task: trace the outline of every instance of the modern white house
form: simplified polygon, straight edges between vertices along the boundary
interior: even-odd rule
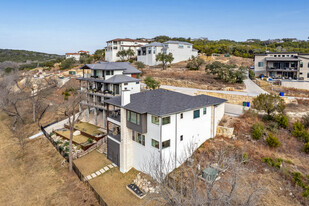
[[[181,61],[185,61],[192,57],[193,56],[197,57],[198,55],[198,50],[194,49],[192,44],[187,42],[173,41],[167,41],[163,43],[154,42],[140,47],[137,51],[137,61],[140,61],[147,65],[152,66],[157,65],[161,63],[156,61],[156,56],[158,53],[162,53],[167,54],[172,53],[174,59],[172,63],[176,63]]]
[[[115,39],[107,41],[107,45],[105,48],[105,61],[111,62],[115,62],[121,60],[119,59],[121,58],[117,57],[117,53],[122,50],[126,50],[131,49],[133,50],[135,54],[134,57],[138,56],[137,55],[137,50],[142,46],[148,43],[147,41],[142,40],[138,40],[127,38],[119,38]]]
[[[255,75],[258,76],[262,75],[271,77],[277,79],[296,79],[309,80],[309,54],[304,54],[296,52],[267,52],[263,54],[256,54],[254,60],[254,67]]]
[[[87,107],[88,114],[93,111],[95,120],[94,121],[95,124],[106,128],[106,109],[105,100],[109,99],[112,97],[118,96],[122,94],[122,91],[130,91],[132,94],[140,92],[140,81],[138,78],[141,71],[132,66],[129,62],[100,62],[96,64],[86,64],[79,69],[83,69],[83,77],[77,78],[81,83],[81,92],[86,95],[86,100],[81,102],[81,106],[82,105]]]
[[[107,151],[107,157],[120,167],[120,171],[124,173],[128,171],[132,168],[145,172],[152,172],[144,170],[146,165],[153,164],[158,160],[165,166],[164,173],[168,173],[182,164],[191,154],[188,153],[188,149],[192,148],[196,149],[208,139],[214,137],[216,133],[217,126],[224,114],[224,104],[226,100],[214,97],[204,95],[192,96],[172,91],[161,89],[156,89],[133,94],[127,90],[123,90],[121,96],[112,98],[106,101],[108,114],[107,119],[108,126]]]
[[[65,55],[66,59],[70,58],[74,58],[77,62],[78,61],[80,60],[80,56],[82,53],[87,54],[89,54],[89,51],[85,51],[81,50],[76,53],[66,53]]]

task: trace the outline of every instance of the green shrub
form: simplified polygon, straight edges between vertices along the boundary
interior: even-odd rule
[[[61,140],[57,140],[56,143],[57,144],[62,144],[62,141]]]
[[[242,161],[245,165],[246,164],[249,162],[249,157],[247,153],[243,153],[242,156]]]
[[[252,138],[256,140],[259,140],[262,136],[264,132],[264,128],[263,124],[262,124],[258,122],[254,124],[251,129]]]
[[[276,137],[271,133],[269,133],[267,139],[266,137],[266,142],[268,146],[273,147],[279,147],[281,143],[280,142],[277,138],[278,137]]]
[[[65,147],[64,151],[67,152],[69,152],[69,147]]]
[[[308,142],[304,144],[304,148],[303,149],[305,153],[309,154],[309,142]]]
[[[68,146],[69,144],[69,142],[67,140],[64,144],[64,146]]]
[[[88,143],[93,143],[93,140],[90,138],[88,138],[87,142],[88,140]]]
[[[129,62],[132,63],[133,63],[133,59],[129,59]]]
[[[287,116],[283,115],[280,115],[277,122],[278,122],[279,126],[285,129],[287,129],[289,125],[289,122]]]
[[[61,145],[59,148],[60,153],[61,152],[63,151],[63,147]]]
[[[270,166],[275,167],[278,169],[280,169],[281,165],[283,161],[283,159],[279,158],[277,160],[273,160],[273,159],[269,157],[266,157],[262,159],[262,163],[263,162]]]
[[[301,187],[304,187],[305,186],[303,182],[302,181],[302,174],[299,172],[293,172],[292,175],[293,180],[295,184]]]
[[[305,142],[308,143],[309,141],[309,132],[305,130],[304,129],[302,137]]]
[[[291,133],[293,136],[298,138],[299,139],[302,137],[304,129],[304,126],[301,122],[297,121],[293,124],[293,128]]]

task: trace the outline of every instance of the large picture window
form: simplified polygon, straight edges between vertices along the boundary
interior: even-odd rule
[[[128,121],[135,124],[140,125],[140,114],[130,111],[127,110],[127,121]]]
[[[264,66],[264,62],[258,62],[258,67],[263,67]]]

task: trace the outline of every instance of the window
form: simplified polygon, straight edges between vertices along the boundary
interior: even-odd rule
[[[281,55],[278,55],[278,57],[281,57]]]
[[[309,68],[309,61],[307,67]]]
[[[289,57],[289,55],[285,55],[288,57]]]
[[[304,73],[301,72],[298,74],[302,75]]]
[[[155,54],[155,47],[153,50],[153,54]]]
[[[170,117],[171,116],[162,118],[162,125],[165,125],[170,123]]]
[[[159,117],[156,116],[152,116],[152,123],[158,125],[159,125]]]
[[[128,83],[124,83],[124,85],[128,85]]]
[[[183,44],[179,44],[178,47],[179,48],[184,48],[184,45]]]
[[[303,62],[300,62],[300,66],[302,69],[303,65]]]
[[[106,75],[110,75],[110,71],[106,71]]]
[[[152,140],[152,146],[158,149],[159,149],[159,142],[153,139]]]
[[[274,55],[274,57],[277,57],[277,55]]]
[[[285,57],[285,55],[282,55],[282,57]]]
[[[134,131],[131,133],[133,134],[132,137],[133,141],[134,141],[144,146],[145,146],[145,135],[143,135]]]
[[[148,49],[148,54],[151,54],[151,50],[152,50],[150,46]]]
[[[203,114],[204,116],[207,112],[207,108],[203,108]]]
[[[199,118],[200,116],[200,110],[195,110],[194,113],[194,117],[192,118],[196,119],[194,118]]]
[[[188,45],[187,48],[190,48],[192,46]]]
[[[168,44],[164,44],[164,47],[168,47]]]
[[[134,113],[136,112],[128,111],[127,109],[127,121],[128,121],[135,124],[140,125],[140,114]]]
[[[164,149],[170,147],[170,140],[169,140],[162,142],[162,149]]]
[[[307,73],[307,78],[309,78],[309,73]]]
[[[180,114],[180,119],[183,119],[183,113]]]
[[[136,82],[136,84],[139,84],[141,82]]]
[[[263,67],[264,66],[264,62],[258,62],[258,67]]]
[[[180,141],[183,141],[183,135],[180,136]]]

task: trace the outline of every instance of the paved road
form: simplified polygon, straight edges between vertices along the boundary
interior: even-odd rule
[[[256,84],[249,78],[248,78],[244,80],[244,83],[246,87],[246,93],[250,95],[248,96],[257,96],[262,93],[269,93],[265,91]]]

